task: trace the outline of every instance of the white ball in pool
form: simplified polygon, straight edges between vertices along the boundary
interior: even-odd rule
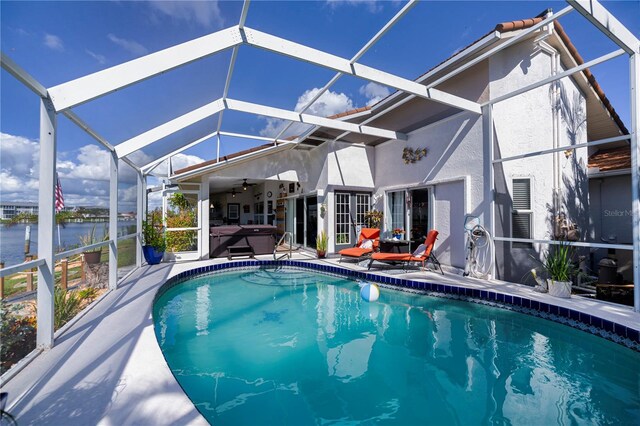
[[[379,299],[380,292],[379,287],[375,284],[368,283],[363,285],[361,289],[361,295],[362,299],[368,302],[373,302]]]

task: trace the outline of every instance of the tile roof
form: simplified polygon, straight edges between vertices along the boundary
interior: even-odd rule
[[[588,166],[590,168],[597,168],[601,172],[627,169],[631,168],[630,146],[627,146],[600,150],[589,157]]]
[[[495,31],[502,33],[526,29],[532,27],[545,19],[544,15],[550,10],[546,10],[537,17],[500,23],[495,26],[493,30],[485,34],[467,46],[460,50],[422,74],[417,80],[471,47]],[[628,130],[611,104],[595,77],[587,67],[582,71],[597,95],[623,134],[629,134]],[[557,19],[554,23],[554,27],[558,35],[578,65],[585,63],[583,59]],[[355,114],[362,111],[362,108],[357,108],[327,118],[337,118]],[[388,96],[372,106],[374,106],[383,102],[391,95]],[[372,107],[365,107],[369,109]]]

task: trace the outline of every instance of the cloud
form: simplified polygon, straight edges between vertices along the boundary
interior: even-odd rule
[[[110,154],[105,150],[95,145],[85,145],[74,151],[58,153],[57,169],[61,182],[66,206],[108,206],[109,198],[109,170]],[[0,198],[4,201],[38,201],[39,177],[39,142],[23,137],[0,133]],[[120,161],[119,186],[119,210],[128,211],[135,209],[136,185],[136,171]],[[203,159],[193,155],[177,154],[173,160],[174,168],[180,168],[203,162]],[[153,159],[141,152],[136,152],[129,157],[138,164],[145,164]],[[166,176],[166,165],[164,171]]]
[[[121,47],[130,53],[137,56],[142,56],[148,54],[148,49],[141,44],[135,41],[120,38],[115,35],[111,33],[107,36],[110,41]]]
[[[158,12],[175,20],[180,20],[188,22],[193,22],[207,28],[213,27],[218,28],[222,28],[224,24],[224,20],[221,13],[217,0],[211,1],[174,1],[152,0],[148,2],[154,12]]]
[[[359,88],[359,93],[364,96],[368,99],[367,106],[373,105],[390,95],[390,91],[387,87],[373,82],[369,82],[368,84],[364,85]]]
[[[64,45],[61,38],[55,35],[49,34],[45,34],[44,39],[44,45],[49,48],[53,50],[60,51],[64,51]]]
[[[380,13],[383,9],[383,5],[381,1],[371,0],[327,0],[327,4],[334,9],[338,7],[343,5],[354,6],[365,6],[369,12],[374,13]]]
[[[354,109],[353,101],[345,94],[331,91],[326,91],[305,112],[314,115],[325,117],[353,109]],[[271,118],[266,118],[267,124],[260,132],[261,136],[270,137],[274,137],[286,126],[288,122],[283,120]],[[310,100],[316,96],[321,89],[317,88],[306,90],[298,99],[294,111],[301,111],[307,105]],[[294,123],[282,137],[286,137],[294,135],[298,135],[310,127],[301,123]]]
[[[90,56],[95,59],[98,63],[102,65],[106,63],[106,57],[103,55],[97,54],[87,49],[85,49],[85,52]]]

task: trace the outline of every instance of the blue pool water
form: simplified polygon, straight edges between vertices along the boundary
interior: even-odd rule
[[[640,354],[619,345],[569,327],[511,311],[464,302],[381,289],[379,302],[369,303],[360,300],[358,283],[308,271],[262,269],[253,271],[232,272],[196,278],[173,287],[159,297],[153,309],[156,335],[171,370],[191,400],[209,422],[216,425],[257,424],[462,424],[545,424],[637,424],[640,414]]]

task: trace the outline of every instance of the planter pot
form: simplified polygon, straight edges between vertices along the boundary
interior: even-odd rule
[[[100,263],[101,259],[101,251],[92,251],[90,252],[85,252],[84,255],[84,259],[87,264],[95,264]]]
[[[569,281],[565,282],[561,281],[555,281],[548,278],[548,293],[553,296],[561,298],[571,298],[571,289],[572,283]]]
[[[164,251],[159,251],[155,249],[155,248],[151,246],[145,245],[143,247],[143,251],[144,257],[148,264],[153,265],[158,264],[161,262],[164,255]]]
[[[326,257],[326,251],[323,251],[317,250],[317,256],[320,260],[321,259]]]

